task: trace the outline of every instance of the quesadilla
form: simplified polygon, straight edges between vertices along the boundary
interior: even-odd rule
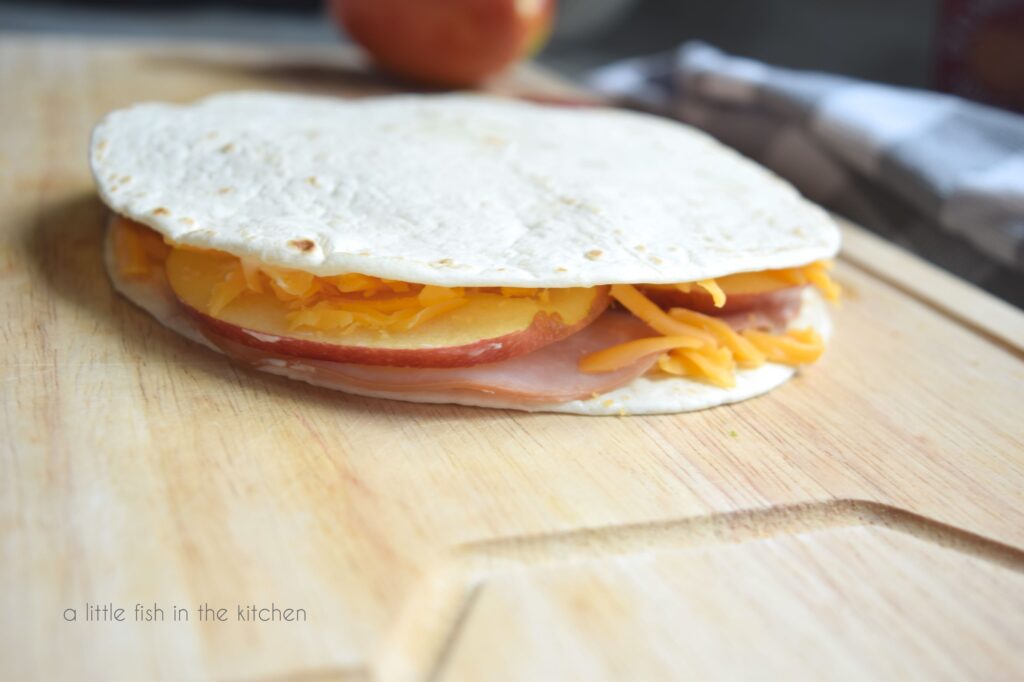
[[[689,126],[641,113],[599,108],[565,108],[476,95],[403,95],[351,100],[268,93],[228,93],[187,105],[145,103],[111,113],[93,130],[91,164],[101,197],[112,212],[105,248],[109,276],[118,290],[171,329],[251,367],[346,392],[400,400],[587,414],[650,414],[688,411],[741,400],[771,390],[821,355],[830,329],[823,299],[836,300],[840,290],[827,273],[840,242],[832,219],[779,178]]]

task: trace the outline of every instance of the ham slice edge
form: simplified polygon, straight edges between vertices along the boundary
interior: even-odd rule
[[[655,354],[613,372],[588,374],[579,371],[578,362],[585,355],[629,340],[651,336],[652,332],[646,325],[628,313],[610,310],[576,334],[531,353],[499,362],[456,368],[413,368],[361,365],[274,355],[222,337],[207,328],[200,328],[205,337],[228,355],[258,369],[300,378],[321,386],[342,389],[359,389],[376,393],[408,394],[419,392],[500,397],[505,401],[544,404],[591,398],[627,384],[646,372],[657,361]]]

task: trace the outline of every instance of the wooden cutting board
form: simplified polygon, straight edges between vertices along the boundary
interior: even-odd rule
[[[267,88],[355,95],[391,91],[396,85],[369,74],[342,49],[279,51],[6,37],[0,36],[0,256],[3,400],[0,427],[0,679],[219,679],[240,680],[399,679],[935,678],[1021,679],[1024,666],[1024,315],[850,225],[837,277],[848,291],[825,359],[775,393],[731,407],[664,417],[590,418],[399,403],[352,397],[245,370],[169,332],[111,291],[100,263],[103,212],[85,166],[89,129],[105,111],[144,99],[189,100],[222,89]],[[501,92],[555,93],[558,83],[524,69],[492,86]],[[239,622],[238,607],[272,608],[305,620]],[[123,622],[88,620],[90,603],[125,609]],[[135,621],[135,606],[163,608],[163,621]],[[202,604],[224,609],[224,622],[200,618]]]

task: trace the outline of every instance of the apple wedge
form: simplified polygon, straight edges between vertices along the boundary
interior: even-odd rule
[[[524,297],[506,297],[499,293],[471,292],[463,306],[400,333],[369,329],[343,332],[292,327],[287,317],[294,309],[271,295],[246,292],[213,315],[208,313],[212,293],[234,261],[214,252],[175,250],[168,257],[165,265],[168,283],[180,303],[203,327],[221,336],[258,349],[286,356],[359,364],[410,367],[460,367],[495,362],[531,352],[575,333],[597,318],[610,305],[609,287],[550,289],[547,301]]]

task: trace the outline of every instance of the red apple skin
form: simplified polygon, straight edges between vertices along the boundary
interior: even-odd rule
[[[609,306],[610,300],[610,287],[599,287],[587,315],[573,325],[566,325],[558,314],[539,313],[525,329],[494,338],[482,339],[473,343],[456,346],[427,348],[377,348],[343,345],[269,334],[244,328],[208,315],[179,300],[180,305],[196,320],[203,332],[212,332],[212,337],[220,337],[277,355],[355,364],[406,367],[463,367],[500,361],[528,353],[572,335],[595,320]]]
[[[328,0],[329,12],[354,40],[364,47],[381,67],[399,76],[427,84],[445,87],[465,87],[474,85],[525,57],[538,48],[548,34],[553,20],[555,0],[537,0],[525,3],[520,0]],[[522,13],[525,5],[530,13]]]
[[[799,295],[800,286],[781,288],[766,292],[729,294],[722,309],[715,307],[711,295],[702,289],[694,288],[688,293],[679,290],[642,287],[643,293],[662,308],[682,307],[713,316],[725,316],[750,310],[774,307]]]

